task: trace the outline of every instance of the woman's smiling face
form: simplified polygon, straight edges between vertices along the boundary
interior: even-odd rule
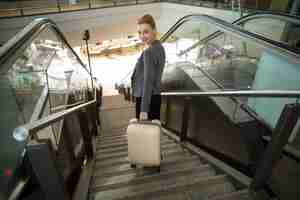
[[[156,39],[156,30],[152,28],[149,24],[143,23],[144,24],[139,24],[137,30],[138,28],[138,34],[141,41],[146,44],[149,45]]]

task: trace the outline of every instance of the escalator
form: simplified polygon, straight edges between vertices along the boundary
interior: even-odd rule
[[[160,173],[155,169],[139,167],[132,169],[127,157],[126,123],[121,127],[101,130],[97,118],[111,117],[111,124],[123,116],[127,122],[133,117],[133,113],[127,113],[127,108],[108,107],[103,100],[102,107],[106,107],[107,113],[97,108],[97,89],[93,88],[92,75],[52,21],[45,19],[35,20],[0,49],[1,80],[5,89],[1,88],[1,94],[5,95],[7,90],[12,93],[6,97],[12,105],[2,104],[1,109],[13,113],[17,124],[12,124],[9,130],[5,129],[5,140],[13,135],[12,141],[21,145],[19,149],[15,150],[16,145],[11,145],[12,154],[2,155],[6,158],[13,158],[18,161],[8,166],[12,169],[6,181],[1,182],[1,194],[4,199],[112,199],[215,199],[273,199],[265,187],[255,188],[256,184],[265,184],[271,176],[257,176],[262,169],[260,163],[256,163],[256,170],[251,178],[237,170],[233,164],[204,149],[207,145],[219,152],[237,160],[249,159],[245,147],[239,140],[242,135],[231,135],[236,124],[255,121],[272,133],[264,135],[272,138],[261,154],[275,159],[263,165],[268,171],[272,170],[286,143],[286,136],[290,137],[298,111],[298,103],[294,104],[288,109],[284,105],[296,101],[300,94],[297,87],[285,88],[278,92],[275,88],[263,88],[265,82],[261,83],[256,75],[266,73],[259,70],[270,64],[268,59],[280,62],[288,70],[299,63],[299,54],[288,37],[273,38],[272,30],[267,37],[263,28],[252,32],[242,19],[234,25],[213,17],[202,15],[191,15],[180,20],[162,37],[166,50],[168,62],[163,76],[164,98],[161,121],[165,125],[161,136],[162,162]],[[270,106],[267,112],[259,106],[263,101],[257,97],[267,98],[270,103],[276,98],[282,100],[275,121],[270,116]],[[263,18],[290,19],[290,17],[270,14],[254,14],[247,19],[256,19]],[[21,100],[17,94],[24,91],[33,96],[31,100]],[[222,125],[229,125],[229,129],[216,131],[214,128]],[[252,130],[245,133],[263,137]],[[289,130],[287,135],[281,132],[286,126]],[[232,154],[230,146],[234,147],[237,154]],[[202,102],[209,102],[212,107],[208,107]],[[24,72],[31,75],[24,78]],[[127,103],[118,100],[119,105]],[[16,117],[23,117],[20,122]],[[221,117],[215,113],[223,113]],[[288,58],[289,62],[283,62]]]
[[[96,158],[96,162],[94,168],[94,172],[90,188],[90,199],[185,199],[251,199],[247,190],[247,185],[235,185],[229,176],[221,172],[217,169],[207,160],[209,156],[197,149],[195,153],[182,146],[176,138],[173,138],[166,133],[161,136],[161,145],[163,157],[160,173],[155,169],[150,169],[139,167],[136,169],[131,168],[127,158],[127,146],[126,131],[124,127],[123,129],[117,129],[104,133],[98,138]],[[244,177],[246,184],[248,179]]]
[[[242,171],[250,176],[254,176],[258,166],[270,155],[262,155],[268,150],[270,138],[276,138],[278,128],[282,122],[281,116],[286,105],[296,102],[297,96],[284,98],[261,96],[251,94],[268,90],[279,90],[283,93],[299,89],[297,85],[299,60],[299,47],[294,46],[295,37],[291,36],[297,34],[296,28],[299,24],[299,18],[280,14],[266,13],[247,16],[234,22],[238,27],[240,33],[247,30],[259,37],[245,38],[228,30],[229,26],[224,24],[218,28],[201,22],[201,18],[207,18],[207,16],[188,16],[180,21],[170,31],[176,44],[172,52],[163,78],[165,109],[167,121],[166,126],[181,136],[182,129],[179,122],[183,122],[184,103],[186,96],[190,97],[190,110],[187,137],[188,141],[193,143]],[[297,126],[288,138],[284,152],[285,156],[274,169],[268,169],[273,173],[271,186],[281,198],[292,198],[297,194],[297,188],[292,186],[296,184],[297,180],[283,171],[292,169],[296,172],[299,166],[295,163],[294,159],[300,156],[295,144],[299,136]],[[163,37],[162,41],[166,41],[166,46],[172,46],[171,42],[167,37]],[[202,32],[197,31],[198,26],[202,28]],[[243,93],[246,95],[240,95],[236,93]]]

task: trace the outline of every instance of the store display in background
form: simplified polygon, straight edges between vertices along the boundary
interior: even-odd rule
[[[97,42],[94,44],[89,45],[89,51],[91,56],[108,56],[111,54],[125,55],[129,53],[135,53],[141,51],[143,47],[143,45],[139,40],[138,38],[133,36],[129,36],[128,38],[115,39],[102,41]],[[81,54],[85,55],[86,53],[86,47],[82,46],[80,49]]]

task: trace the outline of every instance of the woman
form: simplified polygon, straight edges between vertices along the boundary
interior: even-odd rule
[[[151,15],[145,15],[139,19],[137,23],[138,25],[138,32],[140,40],[146,45],[146,48],[138,59],[132,76],[132,82],[133,96],[136,97],[136,118],[141,120],[145,120],[160,119],[160,108],[161,104],[160,87],[161,78],[163,70],[165,63],[165,53],[164,49],[159,40],[156,39],[156,27],[154,19]]]

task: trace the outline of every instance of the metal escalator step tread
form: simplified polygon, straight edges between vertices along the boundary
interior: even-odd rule
[[[119,134],[115,134],[109,135],[110,134],[104,135],[97,136],[97,138],[99,141],[102,140],[110,140],[117,139],[125,137],[127,137],[127,134],[125,129],[122,133],[120,132]],[[167,136],[163,133],[160,135],[163,137],[169,137]]]
[[[117,137],[121,136],[126,135],[126,129],[122,129],[124,130],[121,130],[117,132],[109,132],[105,134],[101,133],[99,133],[101,134],[97,137],[102,139],[103,138]]]
[[[173,177],[159,181],[152,182],[124,187],[116,189],[109,190],[91,193],[89,194],[93,195],[95,200],[102,200],[131,199],[155,199],[155,197],[159,197],[176,191],[187,192],[193,200],[195,196],[193,192],[197,191],[199,198],[201,193],[203,197],[209,197],[217,195],[223,194],[228,191],[224,191],[225,188],[224,185],[230,184],[227,179],[226,175],[210,176],[204,176],[200,173],[190,175],[178,176]]]
[[[127,137],[127,133],[123,133],[125,134],[121,134],[116,136],[104,136],[106,137],[99,136],[97,137],[98,141],[107,141],[116,140],[120,139],[125,138]],[[162,133],[161,136],[162,137],[167,137],[168,139],[168,136]]]
[[[95,163],[95,167],[97,168],[111,167],[113,166],[120,165],[124,164],[129,163],[128,158],[129,157],[121,157],[123,158],[119,158],[103,161],[104,162],[98,161]],[[184,149],[177,148],[171,151],[162,151],[163,157],[166,161],[167,159],[168,161],[169,157],[180,154],[180,153],[185,155],[188,156],[192,155],[191,153],[184,150]]]
[[[131,168],[129,164],[127,166],[123,166],[123,168],[119,170],[119,169],[112,170],[108,172],[104,172],[99,169],[99,174],[96,170],[93,176],[93,181],[98,182],[98,177],[105,179],[110,179],[108,178],[114,179],[114,177],[121,176],[126,175],[124,176],[130,175],[134,175],[137,177],[154,173],[156,173],[155,168],[150,168],[139,166],[136,168]],[[206,165],[197,157],[195,156],[180,160],[178,159],[168,161],[161,164],[160,169],[161,173],[163,173],[180,169],[185,168],[189,168]]]
[[[97,137],[98,140],[107,140],[116,139],[120,138],[125,137],[128,135],[126,134],[128,133],[124,132],[116,135],[115,134],[113,135],[102,135]]]
[[[123,137],[125,138],[120,138],[115,140],[103,141],[99,140],[97,141],[97,145],[107,145],[117,143],[127,142],[127,137]],[[170,140],[169,138],[165,137],[161,137],[161,140]]]
[[[106,135],[116,135],[121,133],[125,131],[126,131],[127,126],[125,127],[124,127],[112,129],[103,130],[101,133],[101,135],[105,136]]]
[[[235,191],[235,189],[232,183],[228,180],[221,184],[216,184],[215,186],[208,188],[210,189],[204,190],[202,192],[201,188],[196,188],[192,189],[189,191],[190,197],[191,200],[207,199],[226,194],[227,193],[231,193]]]
[[[209,200],[250,200],[254,199],[250,196],[248,189],[243,189],[245,190],[241,190],[228,193],[221,195],[216,196],[208,199]]]
[[[106,159],[110,159],[118,157],[123,157],[128,155],[128,151],[126,146],[125,148],[122,149],[122,151],[116,152],[110,153],[112,152],[105,153],[107,152],[102,153],[104,152],[97,152],[96,155],[96,159],[100,159],[102,160]],[[163,150],[171,149],[174,148],[179,147],[179,145],[175,143],[167,143],[169,144],[162,145],[161,148]]]
[[[175,177],[188,176],[197,174],[198,177],[201,174],[202,177],[214,176],[215,175],[215,171],[208,165],[202,165],[198,166],[188,166],[185,168],[166,171],[158,173],[159,172],[154,172],[147,174],[139,176],[137,176],[134,174],[118,176],[108,178],[104,179],[99,178],[99,180],[96,180],[90,189],[91,192],[108,190],[117,189],[124,187],[132,186],[142,184],[146,184],[152,182],[156,182],[163,181],[167,179],[171,179]]]
[[[102,158],[100,157],[101,158],[96,157],[96,162],[113,162],[115,161],[127,159],[128,155],[126,152],[126,155],[118,156],[109,158],[105,157],[107,158]],[[185,150],[180,146],[178,145],[171,148],[163,149],[161,149],[162,155],[165,155],[166,156],[171,153],[176,152],[180,152]]]
[[[126,136],[128,135],[124,133],[123,135],[113,136],[104,136],[100,135],[102,136],[97,136],[97,139],[100,140],[111,140],[125,137]]]
[[[127,135],[128,134],[117,137],[111,138],[107,138],[101,139],[103,138],[97,138],[97,143],[100,144],[114,142],[127,140]],[[164,139],[173,139],[169,137],[164,135],[160,135],[162,136],[159,138]]]
[[[125,163],[125,164],[114,166],[113,166],[109,168],[96,168],[95,167],[93,176],[95,177],[99,176],[104,177],[109,177],[114,176],[131,173],[136,173],[136,172],[141,169],[135,169],[131,168],[130,163]],[[199,164],[203,164],[203,161],[200,160],[198,156],[187,156],[180,154],[172,157],[171,158],[170,156],[168,160],[162,160],[161,169],[161,171],[166,171],[169,169],[171,169],[181,165],[185,163],[186,162],[199,162]]]
[[[128,125],[129,124],[125,124],[122,126],[113,128],[104,130],[102,130],[102,134],[105,135],[106,134],[117,133],[123,130],[127,130],[126,129]]]
[[[121,146],[127,146],[127,141],[125,142],[121,142],[105,145],[97,145],[96,150],[101,149],[113,148]],[[169,140],[163,140],[162,139],[161,144],[170,143],[174,143],[174,141],[172,140],[167,139]]]
[[[97,139],[100,141],[105,141],[116,140],[120,139],[125,138],[127,137],[127,133],[126,133],[119,135],[115,136],[111,136],[99,137],[98,135]],[[162,137],[168,137],[168,136],[162,133],[161,136]]]
[[[178,192],[175,190],[176,191],[172,191],[172,193],[165,194],[160,196],[156,196],[147,198],[147,200],[153,199],[154,200],[190,200],[188,194],[184,192],[181,192],[183,191]]]
[[[98,139],[97,140],[97,145],[109,144],[123,142],[127,141],[127,134],[126,136],[115,139],[104,140]],[[161,135],[160,140],[174,140],[166,136],[162,136]]]
[[[97,136],[97,139],[100,140],[105,140],[114,139],[121,138],[125,136],[127,136],[126,129],[123,130],[117,133],[113,133],[109,134],[111,133],[103,134],[101,132],[101,135]],[[163,136],[166,136],[167,137],[164,133],[160,134]]]
[[[115,148],[99,149],[97,150],[97,154],[105,154],[116,153],[124,151],[127,151],[128,150],[128,146],[127,145],[125,146],[115,147]],[[165,143],[166,144],[162,143],[161,146],[162,148],[166,146],[178,145],[179,144],[175,142],[173,143],[167,143],[169,142]]]
[[[184,191],[181,187],[177,188],[160,192],[157,194],[149,194],[144,198],[142,199],[147,200],[174,200],[172,199],[181,200],[201,200],[205,199],[206,200],[210,200],[212,196],[219,196],[225,193],[226,195],[227,191],[228,190],[224,190],[224,188],[231,188],[231,183],[227,182],[223,183],[209,186],[203,185],[193,185],[189,187],[187,187]],[[140,198],[132,197],[134,198],[127,198],[130,200],[136,200]],[[198,193],[198,196],[193,195],[194,192]]]

